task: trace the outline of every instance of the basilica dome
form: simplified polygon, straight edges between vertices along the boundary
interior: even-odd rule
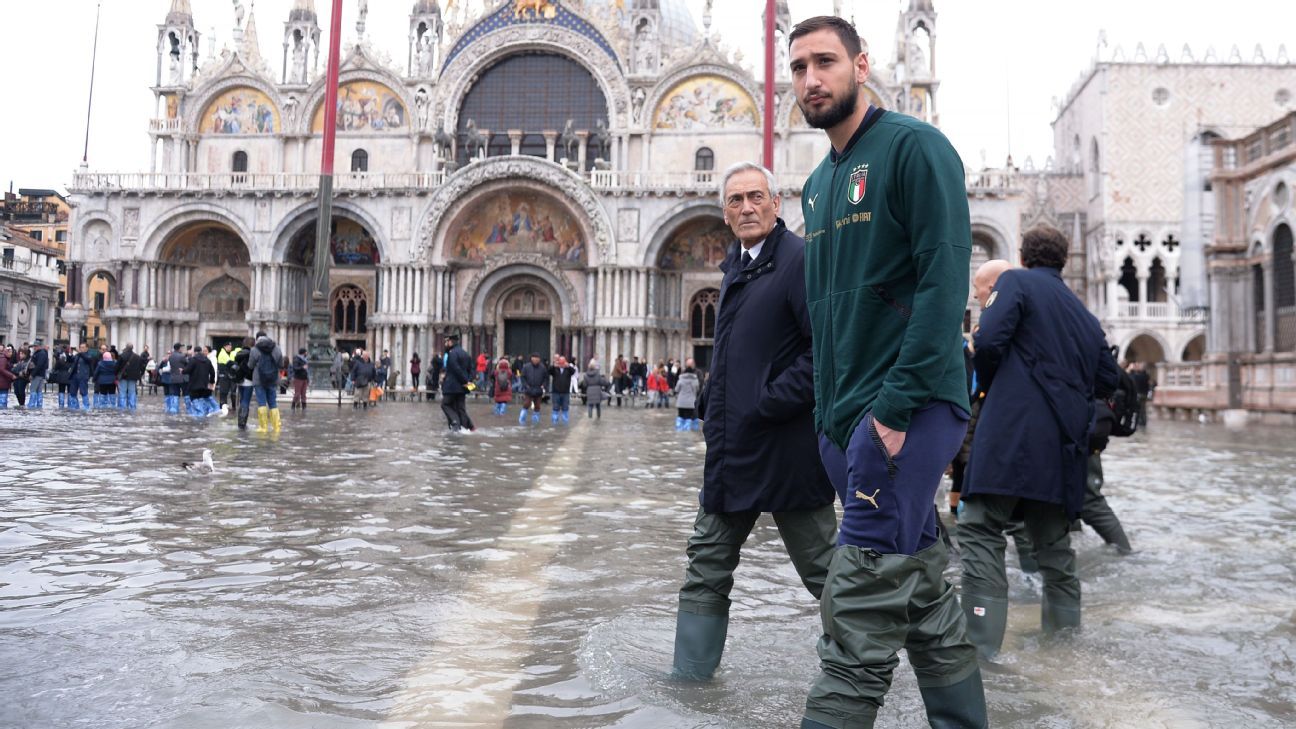
[[[592,8],[597,8],[623,6],[627,15],[642,8],[658,7],[661,15],[659,38],[664,48],[689,47],[697,43],[700,38],[700,33],[693,15],[687,6],[687,0],[637,0],[633,2],[622,0],[585,0],[585,4]]]

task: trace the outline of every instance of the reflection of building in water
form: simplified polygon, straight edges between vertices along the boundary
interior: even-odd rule
[[[717,201],[718,172],[760,150],[764,91],[758,76],[707,41],[682,0],[497,2],[478,14],[467,4],[417,0],[410,11],[408,45],[396,66],[364,39],[349,48],[341,67],[330,291],[335,341],[427,355],[444,329],[462,331],[469,349],[502,354],[511,341],[580,358],[638,354],[652,360],[707,353],[721,275],[716,266],[733,244]],[[159,33],[177,41],[178,75],[172,76],[168,43],[154,85],[159,115],[151,124],[153,174],[78,173],[73,189],[75,274],[109,276],[115,288],[105,314],[111,337],[152,343],[210,339],[264,327],[292,348],[306,342],[324,94],[318,59],[318,21],[311,0],[296,0],[285,30],[286,51],[272,69],[257,49],[251,8],[241,44],[196,69],[196,24],[179,0]],[[1222,136],[1266,122],[1275,114],[1274,89],[1294,87],[1291,65],[1102,61],[1068,99],[1055,125],[1056,161],[1036,169],[991,169],[968,160],[967,184],[973,224],[973,266],[990,257],[1015,258],[1020,230],[1036,221],[1056,224],[1076,241],[1068,281],[1099,312],[1123,350],[1142,354],[1150,337],[1161,342],[1164,359],[1180,360],[1196,325],[1169,318],[1169,292],[1192,234],[1182,225],[1182,129],[1196,129],[1198,106],[1218,116]],[[874,60],[866,91],[870,104],[940,123],[933,2],[914,0],[898,15],[894,58]],[[824,133],[808,127],[791,94],[790,80],[776,81],[775,160],[786,223],[801,230],[800,186],[829,148]],[[194,225],[220,232],[226,254],[192,261],[180,255]],[[1254,97],[1213,97],[1208,83],[1269,89]],[[785,38],[792,20],[780,2],[776,28]],[[199,300],[220,302],[223,319],[210,319]],[[247,286],[242,318],[236,320],[237,286]],[[965,323],[970,330],[979,313],[970,302]],[[68,311],[81,318],[86,301],[77,300]],[[1115,149],[1089,150],[1107,138]],[[1185,99],[1216,99],[1190,108]]]

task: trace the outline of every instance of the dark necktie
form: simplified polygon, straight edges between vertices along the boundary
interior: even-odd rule
[[[752,261],[752,257],[748,251],[744,251],[742,255],[741,262],[741,267],[744,271],[750,265]]]

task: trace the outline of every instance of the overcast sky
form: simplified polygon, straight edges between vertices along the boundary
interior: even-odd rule
[[[1110,45],[1124,45],[1128,57],[1142,41],[1151,56],[1162,42],[1176,61],[1187,42],[1199,59],[1211,44],[1222,59],[1236,43],[1249,61],[1258,43],[1272,60],[1281,42],[1296,39],[1296,3],[1289,0],[1232,0],[1225,4],[1195,0],[1091,0],[1069,3],[1046,0],[935,0],[937,72],[941,80],[938,103],[942,126],[970,167],[980,167],[983,150],[988,164],[1000,166],[1010,149],[1018,165],[1030,154],[1040,166],[1052,151],[1052,97],[1064,97],[1080,73],[1090,66],[1100,29],[1105,29]],[[0,61],[12,97],[0,119],[0,186],[65,188],[82,157],[96,0],[0,0]],[[157,24],[164,21],[171,0],[103,0],[89,148],[89,167],[102,171],[141,171],[149,165],[147,127],[155,106],[149,87],[155,78]],[[853,17],[870,45],[875,66],[892,60],[897,13],[909,0],[843,0],[844,14]],[[713,28],[721,29],[723,43],[742,49],[748,63],[757,63],[760,47],[760,0],[715,0]],[[402,62],[412,0],[371,0],[368,27],[371,40]],[[284,25],[292,0],[261,0],[255,4],[262,50],[278,75]],[[208,36],[214,28],[218,48],[229,41],[235,17],[231,0],[191,0],[205,56]],[[832,10],[832,0],[789,0],[793,21]],[[344,0],[343,42],[354,40],[357,0]],[[701,25],[702,0],[685,0]],[[330,0],[316,0],[325,30]],[[1296,59],[1296,42],[1287,51]]]

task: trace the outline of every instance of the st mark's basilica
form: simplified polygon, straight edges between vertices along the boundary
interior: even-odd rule
[[[328,300],[334,346],[390,350],[396,363],[437,350],[441,332],[461,332],[468,351],[610,357],[710,357],[721,272],[717,268],[732,240],[718,201],[718,173],[737,161],[759,161],[764,120],[764,76],[722,42],[706,1],[699,26],[683,0],[510,0],[480,5],[419,0],[410,7],[405,48],[376,48],[361,1],[359,22],[343,32]],[[283,24],[282,55],[264,58],[255,9],[234,1],[232,42],[220,51],[201,32],[188,0],[172,0],[157,30],[154,94],[157,107],[148,127],[150,172],[78,171],[72,185],[67,305],[61,312],[76,343],[87,315],[87,287],[108,285],[98,338],[168,348],[172,342],[217,344],[261,328],[293,350],[307,341],[325,95],[319,14],[312,0],[295,0]],[[1181,53],[1100,47],[1071,90],[1056,102],[1054,155],[1042,164],[964,160],[973,231],[973,268],[991,256],[1015,260],[1020,231],[1040,221],[1057,226],[1073,241],[1066,280],[1098,316],[1123,358],[1175,364],[1203,360],[1207,349],[1207,245],[1214,235],[1210,181],[1212,141],[1246,134],[1289,112],[1296,72],[1281,48],[1277,57]],[[870,103],[939,124],[936,10],[931,0],[909,0],[897,14],[893,58],[871,58]],[[801,232],[800,188],[829,147],[825,134],[807,126],[793,98],[784,49],[793,20],[783,0],[776,15],[775,164],[787,225]],[[980,312],[970,301],[964,327],[969,332]]]

